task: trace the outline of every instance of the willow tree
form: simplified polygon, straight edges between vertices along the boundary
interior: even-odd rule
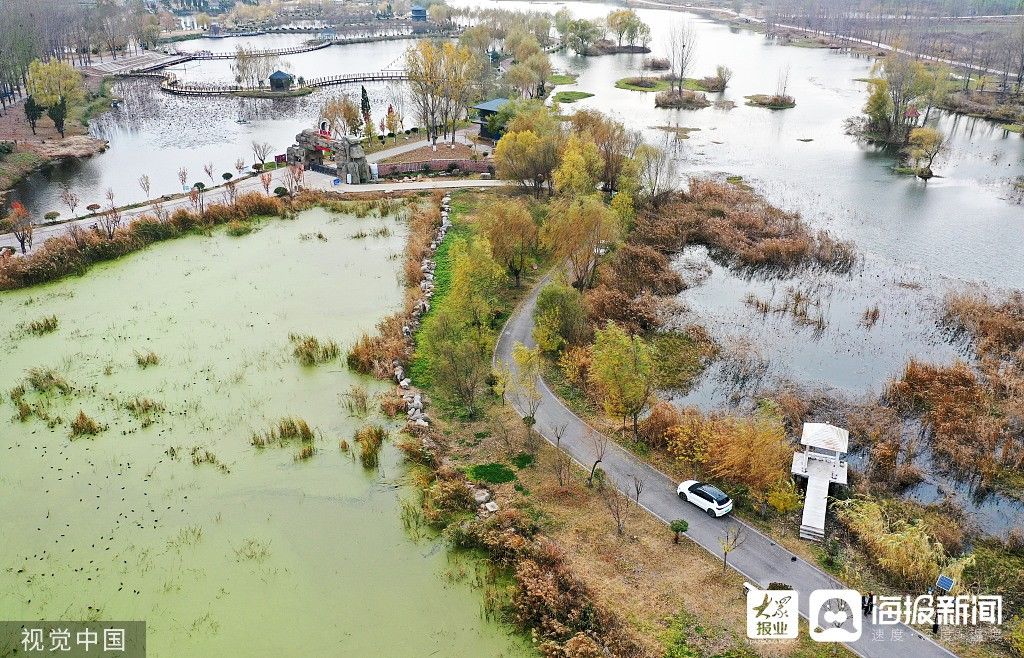
[[[436,144],[442,130],[446,136],[450,134],[454,142],[456,124],[462,117],[473,97],[473,83],[479,62],[469,47],[449,42],[442,43],[425,40],[409,47],[404,55],[411,94],[416,111],[429,139]]]
[[[592,285],[600,253],[610,245],[619,240],[622,230],[621,223],[617,214],[605,205],[599,195],[594,194],[556,203],[542,230],[542,242],[555,256],[568,262],[573,287],[582,290]]]
[[[606,413],[610,416],[621,418],[625,429],[626,418],[631,418],[634,438],[639,436],[639,417],[649,405],[655,390],[655,376],[654,359],[651,347],[640,336],[630,336],[618,325],[610,321],[605,328],[596,330],[592,364],[589,377],[598,390]]]

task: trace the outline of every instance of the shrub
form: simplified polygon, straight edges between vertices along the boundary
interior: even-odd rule
[[[792,450],[780,419],[773,415],[762,412],[750,417],[740,417],[718,414],[706,416],[696,409],[686,409],[681,412],[681,422],[668,432],[668,451],[680,462],[712,477],[745,487],[755,502],[765,502],[770,494],[789,479]]]
[[[282,198],[288,195],[288,189],[283,186],[278,186],[274,188],[274,193],[277,197]]]
[[[578,290],[560,281],[554,281],[541,288],[534,314],[535,326],[533,333],[539,347],[544,351],[557,352],[565,346],[580,345],[589,338],[590,329],[587,323],[587,312],[583,302],[583,297]]]
[[[647,417],[640,425],[640,437],[645,443],[653,448],[662,448],[666,447],[670,430],[681,423],[683,417],[680,411],[672,404],[666,401],[659,401],[651,409]]]
[[[712,104],[704,93],[683,89],[682,91],[674,90],[659,92],[655,98],[655,107],[661,107],[691,109],[699,109],[707,107]]]
[[[942,546],[930,538],[926,524],[922,520],[906,521],[890,510],[884,509],[881,502],[865,498],[852,498],[844,501],[836,501],[833,507],[837,517],[866,548],[879,567],[888,574],[909,585],[924,588],[934,583],[945,560],[945,553]]]
[[[44,219],[49,222],[53,222],[60,216],[60,212],[56,211],[50,211],[44,214]]]
[[[593,355],[591,346],[573,347],[566,350],[559,359],[559,364],[567,381],[581,390],[586,390]]]
[[[389,417],[395,417],[405,412],[406,408],[406,402],[404,398],[397,394],[390,393],[381,395],[380,402],[381,413]]]
[[[463,479],[450,475],[446,477],[438,477],[424,493],[424,502],[423,506],[424,516],[427,522],[434,527],[446,527],[458,518],[473,512],[476,508],[476,504],[469,491]]]

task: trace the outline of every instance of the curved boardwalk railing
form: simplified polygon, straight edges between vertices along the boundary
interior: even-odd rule
[[[269,92],[268,87],[256,87],[236,85],[225,85],[181,84],[174,76],[167,76],[161,84],[161,90],[173,94],[189,96],[224,96],[237,93],[254,92]],[[304,87],[323,87],[360,82],[389,81],[399,81],[408,79],[407,73],[403,70],[386,70],[377,72],[361,73],[354,73],[323,77],[306,80]]]
[[[284,48],[250,51],[251,55],[258,57],[271,56],[285,56],[315,51],[335,45],[342,45],[392,40],[399,40],[419,37],[434,36],[457,36],[462,30],[433,29],[417,31],[413,29],[404,30],[400,28],[394,28],[384,31],[378,31],[357,36],[339,37],[318,40],[298,46]],[[198,51],[194,52],[176,51],[175,55],[193,60],[207,60],[236,59],[236,51],[224,52]]]
[[[257,57],[290,55],[310,52],[329,47],[335,43],[330,40],[325,40],[288,48],[270,49],[250,52],[251,55]],[[194,60],[203,60],[236,59],[236,52],[219,52],[199,51],[193,53],[181,52],[180,55],[185,56],[190,56]]]

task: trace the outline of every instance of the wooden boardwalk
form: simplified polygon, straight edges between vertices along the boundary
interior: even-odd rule
[[[256,87],[236,85],[192,85],[179,83],[174,76],[167,76],[161,84],[161,90],[173,94],[187,96],[227,96],[241,93],[264,92],[270,92],[269,87]],[[403,81],[408,79],[407,71],[401,70],[384,70],[375,72],[361,73],[353,73],[322,77],[306,80],[303,86],[316,88],[355,83],[386,81]]]

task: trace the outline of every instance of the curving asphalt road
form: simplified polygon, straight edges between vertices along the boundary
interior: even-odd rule
[[[771,582],[786,582],[800,593],[799,608],[802,616],[807,617],[809,592],[818,589],[845,589],[844,584],[795,555],[762,533],[730,515],[724,518],[712,518],[676,497],[676,482],[610,440],[602,466],[611,483],[632,497],[634,474],[645,481],[645,486],[640,502],[645,509],[665,523],[675,519],[684,519],[690,524],[686,536],[717,557],[721,557],[720,539],[728,527],[739,523],[746,539],[744,544],[729,555],[729,565],[756,586],[765,587]],[[560,445],[577,463],[588,469],[595,459],[595,450],[591,436],[595,431],[565,406],[541,378],[539,385],[542,397],[534,428],[551,443],[555,443],[555,428],[565,427]],[[881,637],[876,639],[871,623],[866,621],[861,639],[846,646],[864,658],[948,658],[955,655],[914,629],[902,625],[880,627]],[[493,357],[495,365],[504,364],[515,371],[512,350],[517,342],[533,348],[533,314],[540,288],[552,277],[551,273],[534,287],[526,299],[508,320],[499,337]],[[521,406],[513,402],[520,416],[525,414]]]

